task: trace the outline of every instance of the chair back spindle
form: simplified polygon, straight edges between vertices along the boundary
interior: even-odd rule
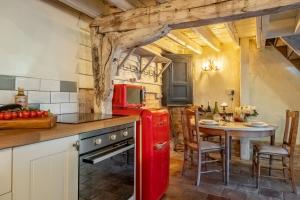
[[[299,111],[293,111],[287,110],[286,113],[286,121],[284,134],[283,141],[283,147],[289,150],[290,156],[293,157],[296,144],[298,130],[299,116]]]

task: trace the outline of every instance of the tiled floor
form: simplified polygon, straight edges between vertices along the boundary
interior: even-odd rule
[[[230,174],[231,183],[227,186],[223,185],[222,181],[222,177],[220,173],[212,173],[203,175],[201,186],[198,187],[194,185],[196,177],[196,166],[192,167],[186,171],[185,177],[181,175],[182,164],[183,156],[183,152],[171,152],[170,181],[170,186],[163,200],[225,200],[229,199],[234,200],[268,200],[273,199],[296,200],[300,200],[300,169],[296,170],[298,190],[298,195],[291,193],[291,189],[289,184],[279,180],[263,178],[261,182],[261,187],[259,190],[255,188],[255,180],[250,175],[250,162],[240,161],[239,157],[233,156],[231,164],[231,176]]]

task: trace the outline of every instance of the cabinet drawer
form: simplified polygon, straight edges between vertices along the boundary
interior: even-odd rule
[[[0,200],[11,200],[12,198],[11,197],[11,193],[8,193],[0,196]]]
[[[11,181],[12,161],[12,149],[3,149],[5,150],[0,150],[0,189],[0,195],[10,192],[11,192]],[[2,200],[1,197],[0,199]]]

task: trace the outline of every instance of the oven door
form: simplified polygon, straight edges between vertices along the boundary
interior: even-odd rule
[[[133,199],[134,193],[134,175],[135,169],[134,165],[135,155],[134,151],[135,147],[133,142],[126,141],[113,146],[106,147],[88,154],[80,156],[79,183],[79,200],[83,199],[86,200],[124,200]]]

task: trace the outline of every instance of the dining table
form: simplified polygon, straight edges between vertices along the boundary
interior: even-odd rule
[[[217,124],[213,125],[203,124],[199,122],[199,131],[208,135],[221,136],[225,137],[225,174],[224,181],[226,185],[228,185],[230,181],[230,171],[231,149],[231,143],[232,137],[243,138],[255,138],[270,137],[270,145],[274,145],[275,141],[275,134],[277,127],[278,126],[272,125],[268,125],[259,127],[255,127],[251,126],[250,125],[249,123],[237,122],[221,122]],[[270,159],[270,163],[271,161],[273,159]]]

